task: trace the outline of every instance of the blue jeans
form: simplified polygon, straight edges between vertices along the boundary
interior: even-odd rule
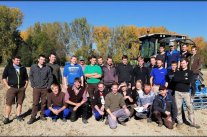
[[[51,110],[50,109],[46,109],[44,114],[45,114],[46,117],[51,117],[53,119],[58,119],[59,117],[63,118],[67,118],[71,112],[71,110],[67,108],[66,108],[60,113],[58,114],[60,115],[57,115],[53,114]],[[62,107],[56,106],[55,106],[51,108],[54,108],[52,109],[58,110]]]
[[[93,112],[94,116],[96,120],[100,120],[102,117],[102,116],[98,111],[94,109]]]

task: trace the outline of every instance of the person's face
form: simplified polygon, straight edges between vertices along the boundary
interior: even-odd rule
[[[177,64],[171,64],[171,68],[174,72],[177,68]]]
[[[107,61],[107,65],[111,66],[113,63],[112,59],[110,58],[108,58]]]
[[[174,46],[170,46],[170,51],[173,51],[174,50]]]
[[[159,50],[161,53],[164,52],[165,48],[164,50],[164,47],[160,47]]]
[[[122,59],[122,63],[126,65],[128,63],[128,59]]]
[[[141,83],[137,82],[136,85],[136,89],[140,90],[142,87]]]
[[[56,59],[56,56],[55,55],[51,55],[49,58],[49,59],[51,63],[55,63]]]
[[[191,50],[193,55],[195,55],[197,51],[194,47],[192,50]]]
[[[156,59],[155,58],[151,58],[150,60],[150,64],[153,65],[157,64],[156,63]]]
[[[78,81],[75,81],[74,84],[76,88],[79,88],[81,85],[82,84]]]
[[[15,58],[11,61],[13,61],[13,64],[18,65],[16,66],[20,65],[21,60],[17,58]]]
[[[103,90],[104,92],[104,85],[103,84],[99,84],[98,86],[98,90],[102,92]]]
[[[76,57],[72,57],[71,59],[71,63],[74,64],[78,63],[77,62],[77,58]]]
[[[187,45],[183,45],[182,47],[182,51],[185,51],[183,52],[187,51]]]
[[[91,65],[95,65],[96,63],[96,58],[92,58],[91,60],[90,58]]]
[[[118,85],[113,85],[111,89],[112,89],[112,91],[114,94],[118,92]]]
[[[42,65],[45,64],[45,58],[44,57],[40,57],[38,60],[38,63]]]
[[[186,62],[185,60],[180,63],[182,64],[180,64],[182,69],[183,69],[187,68],[188,62]]]
[[[59,89],[56,85],[52,90],[52,91],[56,96],[58,94],[59,90]]]
[[[84,65],[86,63],[82,60],[79,61],[80,65]]]
[[[157,67],[159,67],[160,68],[163,64],[161,60],[157,60]]]
[[[145,84],[144,89],[145,94],[148,94],[151,90],[151,89],[150,85],[146,85]]]
[[[98,64],[101,65],[103,64],[103,58],[99,58],[98,60]]]
[[[167,90],[159,90],[159,94],[163,97],[165,97],[167,93]]]
[[[127,91],[127,85],[125,85],[122,87],[122,91]]]
[[[144,62],[144,60],[143,59],[139,59],[138,62],[139,66],[143,66]]]

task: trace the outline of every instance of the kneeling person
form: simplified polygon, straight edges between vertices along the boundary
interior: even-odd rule
[[[72,123],[73,122],[76,121],[78,116],[77,116],[79,113],[81,109],[82,116],[82,120],[84,124],[88,123],[87,118],[89,106],[87,102],[87,100],[86,91],[84,87],[81,87],[81,79],[79,78],[75,78],[73,87],[69,87],[67,90],[65,97],[65,102],[69,104],[69,108],[72,112],[71,113],[70,119]]]
[[[126,121],[129,117],[130,113],[125,103],[123,96],[119,93],[118,92],[118,84],[114,83],[112,86],[112,92],[111,92],[106,95],[105,102],[105,108],[108,114],[108,119],[110,128],[115,129],[117,126],[118,121],[120,124],[125,125],[124,121]]]
[[[48,109],[45,110],[45,116],[51,117],[54,122],[56,122],[59,116],[60,117],[61,117],[64,122],[65,122],[68,120],[66,119],[69,115],[70,111],[67,107],[67,103],[66,105],[64,98],[65,98],[65,93],[59,91],[59,86],[56,84],[52,84],[51,87],[52,92],[48,94],[47,98],[48,104],[47,103]]]
[[[177,109],[174,97],[172,95],[168,94],[165,86],[160,86],[159,89],[159,93],[155,98],[155,99],[153,103],[153,111],[152,116],[154,120],[158,123],[158,126],[162,126],[163,124],[163,122],[165,126],[170,129],[173,129],[173,125],[175,121],[177,112]]]

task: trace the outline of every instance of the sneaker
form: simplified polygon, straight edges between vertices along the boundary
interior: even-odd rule
[[[37,120],[34,118],[30,118],[30,120],[26,123],[28,124],[32,124]]]
[[[45,121],[47,120],[47,118],[43,116],[42,117],[41,115],[40,120]]]
[[[65,118],[62,119],[63,122],[67,122],[67,119]]]
[[[19,121],[23,121],[24,120],[23,117],[19,116],[16,116],[16,119]]]
[[[123,126],[126,126],[126,123],[124,122],[118,121],[119,124]]]
[[[158,126],[161,127],[163,126],[163,123],[162,122],[158,122]]]
[[[4,118],[3,122],[4,124],[8,124],[10,122],[9,118]]]
[[[52,122],[57,122],[57,119],[52,119]]]
[[[201,128],[200,127],[200,126],[196,124],[192,124],[189,126],[194,127],[197,129]]]
[[[108,119],[105,120],[105,125],[108,125],[109,123]]]
[[[82,121],[85,125],[86,124],[89,122],[85,119],[82,119]]]

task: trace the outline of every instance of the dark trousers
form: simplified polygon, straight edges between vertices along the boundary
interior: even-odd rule
[[[162,113],[158,111],[155,110],[152,114],[152,119],[158,123],[162,123],[169,129],[173,129],[173,122],[171,121],[166,120],[170,117],[171,117],[172,120],[172,117],[170,116],[168,116],[164,113]]]
[[[87,90],[89,94],[89,97],[92,98],[93,98],[94,94],[98,89],[98,87],[97,89],[98,83],[96,84],[92,84],[88,83]]]
[[[38,110],[38,106],[41,99],[41,116],[44,116],[44,112],[46,105],[46,99],[48,91],[48,89],[44,88],[46,89],[42,89],[34,88],[33,91],[33,102],[32,113],[31,117],[34,118],[36,117]]]
[[[198,74],[194,74],[193,77],[193,82],[191,86],[192,91],[190,92],[193,93],[195,94],[196,90],[196,81],[198,78]]]
[[[70,119],[72,123],[73,122],[76,121],[78,118],[78,116],[82,115],[82,119],[87,119],[88,117],[89,104],[87,102],[83,104],[75,111],[73,110],[74,106],[69,106],[69,108],[71,111]]]

